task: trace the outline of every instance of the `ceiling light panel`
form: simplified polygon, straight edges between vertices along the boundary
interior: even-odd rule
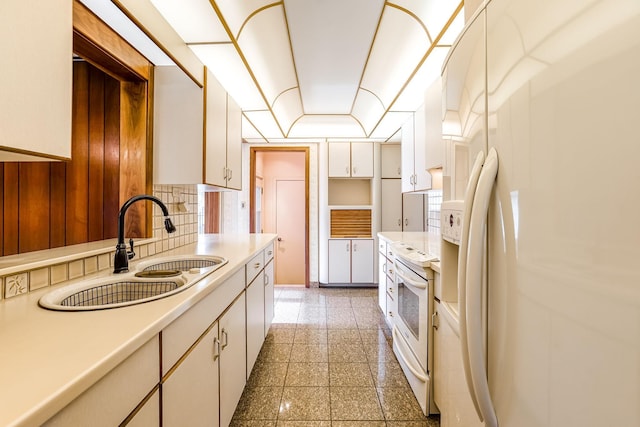
[[[416,69],[431,45],[429,38],[423,26],[414,17],[399,9],[387,6],[383,13],[381,22],[365,72],[360,86],[376,94],[388,108],[397,95]]]
[[[215,5],[220,11],[234,38],[238,38],[243,27],[250,18],[255,14],[266,8],[272,7],[281,8],[281,2],[270,0],[212,0],[211,3]]]
[[[391,2],[401,8],[411,11],[427,29],[433,40],[442,30],[461,2],[458,0],[439,0],[435,1],[415,0],[395,0]]]
[[[425,61],[392,105],[391,110],[396,111],[414,111],[424,103],[424,94],[426,90],[441,74],[441,70],[443,62],[450,48],[448,47],[436,47],[430,52]]]
[[[328,138],[334,137],[351,138],[360,138],[365,135],[361,126],[353,117],[345,115],[305,115],[295,123],[288,136],[292,138],[309,138],[321,136]]]
[[[182,0],[178,2],[174,0],[150,0],[152,3],[186,43],[203,42],[221,42],[230,40],[224,28],[208,0]]]
[[[384,114],[385,113],[385,109],[380,100],[372,93],[368,91],[360,89],[354,103],[353,111],[353,115],[362,125],[364,127],[365,133],[369,134],[374,128]]]
[[[239,56],[234,46],[229,43],[224,44],[202,44],[189,46],[197,56],[236,102],[240,105],[243,110],[263,110],[267,108],[261,95]]]
[[[268,139],[275,138],[284,138],[284,136],[270,111],[264,110],[262,111],[243,111],[244,115],[261,135]]]
[[[297,88],[294,88],[283,93],[277,98],[272,107],[274,114],[278,119],[278,121],[286,134],[296,120],[297,120],[303,115],[299,92]]]
[[[350,113],[375,32],[384,4],[384,0],[285,0],[284,4],[304,110],[306,114],[346,114]]]
[[[283,7],[270,7],[259,12],[250,19],[242,31],[238,40],[238,44],[270,105],[274,102],[278,95],[292,88],[297,87],[297,83],[284,14]]]
[[[370,135],[371,138],[380,138],[387,139],[391,135],[398,133],[398,131],[406,121],[410,118],[413,112],[387,112]]]

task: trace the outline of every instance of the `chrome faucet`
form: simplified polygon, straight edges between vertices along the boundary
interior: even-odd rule
[[[130,251],[127,250],[127,247],[124,241],[124,220],[127,209],[135,202],[141,200],[149,200],[155,202],[161,209],[165,217],[164,220],[164,225],[167,232],[172,233],[177,230],[169,217],[169,213],[167,208],[161,200],[154,196],[148,195],[138,195],[132,197],[124,203],[119,212],[118,225],[118,240],[114,260],[114,273],[123,273],[128,272],[128,261],[134,257],[135,253],[133,249],[133,239],[130,239]]]

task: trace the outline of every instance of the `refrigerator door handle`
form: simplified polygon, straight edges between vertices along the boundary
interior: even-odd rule
[[[467,267],[466,310],[466,327],[469,358],[469,366],[478,404],[486,427],[497,427],[498,423],[489,391],[486,364],[486,358],[482,318],[483,296],[483,278],[484,238],[486,231],[487,215],[492,191],[498,169],[498,158],[495,149],[491,148],[488,154],[478,181],[477,189],[475,193],[469,226]]]
[[[466,289],[467,285],[466,278],[466,268],[468,251],[469,235],[469,227],[471,216],[473,201],[475,194],[484,159],[484,154],[481,150],[477,155],[472,168],[465,193],[462,230],[460,241],[458,271],[458,292],[459,314],[459,329],[461,348],[461,353],[466,381],[470,396],[480,420],[484,420],[477,400],[470,369],[469,362],[466,314]]]

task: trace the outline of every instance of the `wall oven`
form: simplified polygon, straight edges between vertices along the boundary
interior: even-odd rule
[[[409,246],[400,244],[394,244],[395,262],[395,271],[394,290],[397,302],[397,309],[393,327],[393,350],[425,415],[438,412],[433,400],[431,375],[433,362],[433,335],[431,325],[431,317],[433,310],[433,296],[434,290],[433,273],[429,266],[431,261],[435,261],[435,257],[422,253],[416,253],[414,249]]]

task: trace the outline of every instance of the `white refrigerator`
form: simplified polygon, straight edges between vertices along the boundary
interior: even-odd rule
[[[515,427],[542,426],[640,426],[640,0],[492,0],[484,3],[452,48],[443,68],[443,129],[457,145],[445,170],[445,199],[463,199],[469,225],[462,231],[458,273],[464,280],[458,283],[462,343],[469,391],[486,426]],[[483,166],[476,177],[471,169],[477,158]]]

